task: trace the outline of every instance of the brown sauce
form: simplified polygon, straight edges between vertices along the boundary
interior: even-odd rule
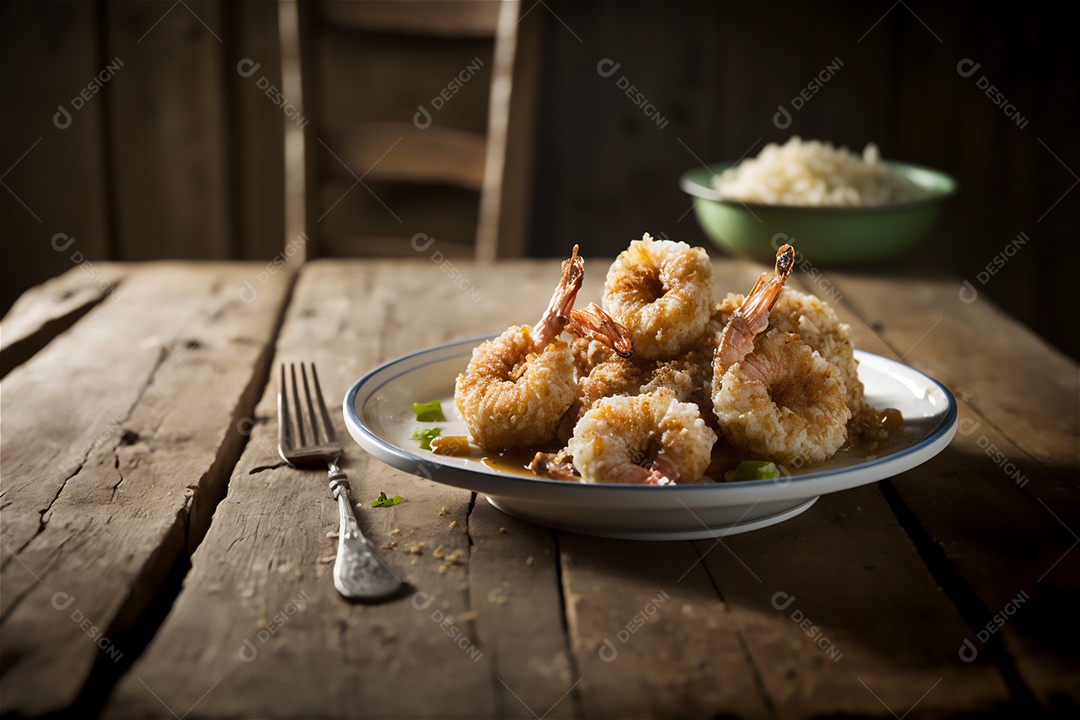
[[[489,468],[497,472],[512,474],[533,478],[539,477],[529,469],[529,465],[538,451],[534,449],[506,451],[498,453],[486,455],[481,458],[481,462]]]
[[[888,453],[903,444],[902,431],[904,424],[899,412],[889,407],[879,411],[867,412],[852,420],[849,426],[849,439],[834,456],[820,463],[804,466],[793,470],[792,474],[799,474],[849,465],[849,458],[879,457]],[[497,472],[532,478],[541,477],[530,469],[530,465],[537,452],[552,452],[552,447],[505,451],[483,455],[479,460],[487,467]],[[726,471],[735,469],[740,461],[747,458],[740,454],[735,455],[719,441],[713,451],[713,462],[698,483],[723,482]]]

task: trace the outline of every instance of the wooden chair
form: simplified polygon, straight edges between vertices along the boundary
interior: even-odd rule
[[[536,53],[540,18],[525,18],[534,0],[368,0],[348,1],[278,0],[282,55],[282,94],[299,112],[286,119],[286,244],[305,233],[303,260],[319,256],[392,256],[434,251],[485,260],[523,255],[526,245]]]

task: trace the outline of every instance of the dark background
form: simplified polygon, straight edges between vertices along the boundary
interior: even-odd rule
[[[928,165],[955,175],[961,187],[931,238],[908,257],[859,271],[956,278],[958,293],[964,279],[1065,352],[1080,358],[1080,288],[1076,239],[1080,56],[1070,4],[978,2],[579,2],[547,0],[522,20],[538,34],[536,107],[527,248],[533,256],[561,256],[576,241],[587,256],[613,255],[644,231],[706,245],[677,180],[682,171],[707,163],[738,158],[796,134],[858,149],[875,141],[885,157]],[[259,72],[281,85],[276,6],[273,2],[87,0],[83,2],[3,2],[0,31],[0,204],[2,309],[28,287],[72,267],[79,259],[226,258],[269,259],[283,249],[283,114],[235,66],[242,57],[260,62]],[[330,32],[320,53],[323,64],[350,83],[344,92],[327,93],[324,112],[410,121],[418,103],[431,98],[481,45],[470,39],[448,49],[377,35]],[[486,103],[478,81],[467,86],[442,119],[466,128],[482,127]],[[842,67],[780,130],[772,122],[776,112],[838,58]],[[59,130],[53,116],[115,58],[124,64]],[[475,227],[471,211],[450,213],[445,223],[417,212],[419,230],[444,236],[467,235]],[[976,84],[982,76],[995,85],[1026,121],[1020,128]],[[983,284],[977,277],[1022,231],[1030,240]],[[625,76],[666,121],[661,129],[616,84]],[[412,61],[437,70],[413,92],[402,89]],[[336,214],[344,218],[372,200],[360,192],[345,198]],[[959,75],[956,64],[967,57],[981,65],[970,78]],[[52,248],[57,232],[76,239],[63,253]],[[621,65],[610,78],[596,72],[605,58]]]

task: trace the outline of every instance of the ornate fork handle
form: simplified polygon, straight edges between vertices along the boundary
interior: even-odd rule
[[[383,598],[393,594],[401,587],[401,582],[375,554],[360,529],[353,509],[349,491],[350,487],[347,477],[335,460],[329,463],[329,487],[338,503],[340,523],[337,554],[333,573],[335,586],[342,595],[352,598],[375,599]]]

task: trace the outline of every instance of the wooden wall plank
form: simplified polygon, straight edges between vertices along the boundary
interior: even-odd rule
[[[687,169],[758,152],[763,143],[797,134],[859,147],[876,141],[886,157],[926,164],[957,176],[961,189],[926,242],[907,256],[869,268],[883,273],[925,276],[931,268],[974,280],[1021,230],[1032,239],[983,289],[1006,309],[1073,357],[1080,357],[1080,335],[1054,321],[1044,308],[1077,306],[1076,284],[1039,282],[1049,266],[1076,263],[1080,249],[1069,237],[1075,209],[1076,154],[1072,134],[1080,109],[1073,92],[1080,72],[1080,49],[1068,40],[1065,10],[1052,4],[1016,6],[1005,3],[772,3],[767,9],[753,2],[659,4],[577,3],[553,0],[545,4],[545,41],[538,107],[536,186],[530,253],[548,256],[547,240],[571,228],[585,236],[604,238],[610,254],[647,224],[701,245],[707,241],[692,216],[679,219],[690,203],[677,187],[678,176]],[[646,125],[641,109],[615,86],[624,77],[671,122],[661,130]],[[1031,123],[1022,130],[976,85],[984,75]],[[779,103],[787,105],[805,88],[811,96],[785,129],[772,122]],[[835,57],[844,64],[816,93],[809,83]],[[960,77],[956,65],[965,56],[983,64],[975,76]],[[622,64],[610,78],[599,78],[595,65],[605,57]]]
[[[555,3],[539,6],[533,13],[544,12],[542,70],[538,85],[535,184],[529,253],[542,256],[560,256],[559,242],[569,234],[587,240],[598,254],[613,256],[644,231],[702,244],[706,242],[687,211],[691,201],[677,186],[678,174],[699,164],[683,143],[711,163],[717,115],[710,113],[712,89],[719,78],[717,67],[721,44],[717,39],[722,7],[711,2],[676,6],[650,3]],[[642,52],[642,48],[663,48],[662,53]],[[699,138],[709,138],[709,145],[698,145]]]
[[[31,716],[69,708],[83,690],[94,663],[119,661],[126,650],[124,637],[163,584],[172,567],[204,534],[243,439],[236,422],[250,412],[289,284],[281,274],[260,282],[258,265],[148,266],[132,273],[123,286],[34,359],[14,370],[4,381],[2,576],[5,591],[0,606],[6,663],[2,684],[5,711]],[[248,283],[257,289],[244,295]]]
[[[105,68],[113,60],[100,45],[95,3],[77,2],[40,3],[16,1],[0,6],[0,93],[3,127],[0,137],[0,173],[4,187],[0,189],[0,236],[3,248],[3,262],[0,266],[0,312],[5,312],[23,291],[88,259],[98,261],[109,258],[108,188],[105,167],[108,161],[102,118],[112,84],[122,78],[126,68],[120,67],[116,76]],[[68,246],[66,238],[53,239],[59,232],[75,240]]]
[[[1080,263],[1080,248],[1066,240],[1075,224],[1075,197],[1066,193],[1076,180],[1077,166],[1073,133],[1080,107],[1073,96],[1080,67],[1080,48],[1062,40],[1067,21],[1062,9],[1050,4],[966,3],[958,8],[923,2],[912,5],[912,12],[891,15],[899,46],[908,50],[894,77],[899,149],[903,157],[948,171],[960,179],[960,189],[919,261],[936,261],[975,284],[980,291],[1075,358],[1080,356],[1080,334],[1066,332],[1045,307],[1078,305],[1075,284],[1039,283],[1038,279],[1049,267]],[[1029,240],[1023,246],[1009,247],[1022,231]],[[942,39],[937,43],[926,26]]]
[[[231,258],[233,201],[229,183],[224,67],[233,68],[236,60],[225,61],[223,7],[215,3],[111,2],[107,6],[108,55],[122,58],[126,70],[113,85],[109,109],[114,138],[117,249],[123,259],[188,258]]]
[[[277,102],[274,89],[283,92],[278,31],[277,2],[241,2],[230,5],[225,11],[227,31],[223,39],[231,35],[232,44],[224,49],[225,99],[231,115],[230,135],[232,174],[235,196],[234,220],[239,234],[235,245],[241,257],[250,259],[271,258],[282,252],[295,237],[286,238],[284,226],[284,125],[304,122],[302,118],[289,118]],[[239,64],[247,59],[260,66],[252,72],[252,65],[245,63],[244,70],[249,76],[240,75]]]
[[[421,0],[407,4],[376,2],[328,2],[322,3],[322,11],[333,21],[342,25],[359,28],[437,36],[469,36],[486,37],[495,34],[498,16],[498,3],[469,0]]]

